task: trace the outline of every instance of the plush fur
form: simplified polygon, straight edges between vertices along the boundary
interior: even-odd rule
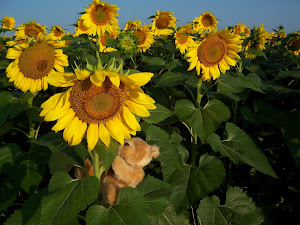
[[[135,188],[137,184],[143,180],[145,174],[143,168],[151,162],[152,158],[155,158],[159,156],[159,148],[156,146],[150,146],[144,141],[138,138],[132,138],[132,140],[125,143],[124,146],[120,146],[119,149],[118,154],[114,160],[111,168],[106,175],[104,174],[101,179],[101,191],[102,195],[103,203],[111,205],[115,203],[117,198],[117,195],[120,189],[127,186]]]

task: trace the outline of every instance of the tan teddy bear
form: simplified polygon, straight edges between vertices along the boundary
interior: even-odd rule
[[[137,138],[132,138],[132,140],[125,142],[124,146],[119,146],[118,154],[114,160],[110,169],[108,170],[107,175],[103,174],[101,178],[101,189],[102,199],[103,203],[111,205],[115,203],[117,198],[118,193],[120,189],[127,186],[130,187],[135,188],[137,184],[143,180],[145,174],[143,168],[151,162],[152,158],[157,158],[159,155],[159,148],[155,145],[151,146],[141,139]],[[74,172],[76,178],[80,179],[88,176],[86,172],[81,168],[76,167]],[[94,175],[93,167],[89,159],[86,159],[85,164],[86,169],[90,175]]]
[[[126,141],[124,145],[119,147],[118,154],[114,160],[111,168],[106,175],[104,174],[101,179],[101,190],[103,202],[106,204],[112,205],[116,201],[118,192],[122,188],[127,186],[130,187],[135,188],[137,184],[143,180],[145,174],[143,168],[151,162],[152,158],[157,158],[159,155],[159,148],[155,145],[152,146],[147,144],[146,142],[138,138],[132,138],[132,141]]]

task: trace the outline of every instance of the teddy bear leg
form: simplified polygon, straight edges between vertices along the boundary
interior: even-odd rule
[[[116,202],[118,193],[117,187],[116,189],[115,185],[108,183],[106,183],[102,185],[101,189],[102,195],[102,199],[103,203],[107,204],[112,205]]]

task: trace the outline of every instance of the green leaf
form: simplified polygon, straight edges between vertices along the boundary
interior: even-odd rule
[[[18,99],[13,97],[11,93],[7,91],[3,91],[5,92],[0,92],[0,125],[4,123],[12,111],[12,109],[17,101],[18,101]]]
[[[281,72],[272,80],[275,81],[283,78],[290,77],[298,79],[300,78],[300,71],[283,71],[285,72]]]
[[[180,83],[184,81],[188,78],[188,75],[183,73],[167,72],[160,77],[157,83],[157,86],[161,86],[168,87],[175,86]]]
[[[31,142],[32,142],[39,145],[46,146],[52,150],[58,150],[63,148],[64,147],[68,146],[68,145],[64,140],[61,133],[56,133],[52,131],[53,132],[50,132],[41,136],[36,139],[31,140]]]
[[[217,157],[211,156],[206,153],[200,157],[199,164],[199,168],[190,167],[186,165],[184,169],[175,171],[172,175],[170,181],[173,186],[172,194],[170,198],[171,202],[172,202],[177,214],[181,212],[185,209],[192,205],[201,198],[205,196],[205,195],[219,187],[222,183],[224,179],[225,175],[225,169],[223,164]]]
[[[4,225],[14,225],[18,224],[27,225],[39,225],[40,223],[41,209],[41,201],[43,197],[47,194],[47,189],[44,189],[39,192],[30,198],[20,210],[15,211],[15,212],[7,221]]]
[[[227,123],[225,128],[227,135],[227,139],[221,141],[220,137],[216,134],[212,134],[207,140],[210,145],[215,152],[220,152],[224,156],[228,157],[236,164],[242,162],[251,166],[261,172],[271,176],[277,178],[277,176],[273,170],[267,159],[261,150],[257,148],[255,144],[251,138],[242,130],[238,127],[232,123]]]
[[[184,217],[183,213],[179,215],[176,215],[176,213],[173,207],[171,205],[167,207],[163,213],[158,216],[152,216],[150,217],[151,221],[151,225],[189,225],[188,219],[185,217]]]
[[[12,121],[8,121],[6,122],[2,125],[0,125],[0,136],[1,136],[9,132],[13,127],[13,123]]]
[[[263,222],[263,218],[259,209],[255,205],[250,197],[239,188],[235,187],[230,187],[226,194],[226,200],[225,205],[220,205],[220,200],[217,196],[207,197],[200,201],[200,204],[197,213],[200,224],[207,225],[226,225],[230,224],[243,225],[258,225]]]
[[[17,156],[21,154],[21,150],[17,144],[13,143],[9,143],[0,147],[0,172],[3,173],[8,172],[9,168],[13,166],[15,166]]]
[[[172,116],[173,114],[170,110],[159,104],[156,104],[156,107],[158,107],[154,110],[150,110],[151,115],[149,116],[151,117],[143,117],[142,119],[148,123],[151,124],[155,124],[159,123]]]
[[[175,112],[179,118],[188,124],[197,134],[203,143],[219,126],[223,121],[227,121],[230,117],[230,112],[227,106],[220,101],[216,99],[210,100],[204,108],[200,110],[194,107],[193,103],[187,99],[183,99],[176,102],[175,107]]]
[[[141,224],[146,225],[150,224],[147,212],[146,213],[147,208],[147,204],[140,192],[132,188],[126,187],[122,188],[118,194],[117,202],[113,205],[108,208],[99,205],[95,205],[91,206],[87,212],[86,219],[86,224],[89,225],[104,225],[102,224],[111,225],[121,224],[126,225],[139,225]]]
[[[267,59],[267,58],[264,52],[261,51],[257,49],[251,48],[250,48],[246,51],[249,55],[250,54],[258,56],[261,56],[265,58],[266,61]]]
[[[73,166],[77,166],[84,167],[85,165],[85,158],[89,155],[88,150],[82,145],[84,144],[80,144],[76,146],[67,146],[67,147],[57,151],[52,151],[52,153],[49,161],[49,165],[51,174],[55,174],[57,172],[62,171],[69,172],[70,170]]]
[[[142,193],[148,204],[148,211],[150,215],[154,216],[163,213],[167,205],[171,191],[171,185],[160,180],[154,178],[150,176],[147,176],[142,182],[138,184],[139,185],[135,188],[138,190]]]
[[[79,211],[83,210],[94,201],[97,197],[100,189],[100,185],[99,181],[96,177],[92,176],[87,177],[83,179],[78,180],[78,179],[73,180],[66,172],[59,172],[54,175],[50,181],[49,187],[49,191],[53,193],[43,198],[42,203],[42,209],[41,224],[53,224],[57,225],[62,224],[73,218]]]
[[[182,167],[181,158],[179,153],[175,144],[171,143],[171,139],[167,132],[153,125],[152,125],[147,128],[146,132],[147,142],[152,145],[157,145],[160,149],[160,154],[157,160],[161,162],[163,175],[164,176],[164,180],[168,182],[169,179],[172,173],[177,169],[183,168]]]
[[[98,154],[101,160],[103,161],[106,173],[107,173],[113,161],[117,155],[118,153],[119,144],[113,139],[111,139],[111,143],[110,143],[109,147],[107,147],[101,142],[97,142],[99,143],[95,146],[95,150]]]

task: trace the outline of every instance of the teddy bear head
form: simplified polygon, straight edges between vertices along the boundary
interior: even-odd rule
[[[157,158],[159,155],[159,148],[155,145],[149,145],[144,141],[138,138],[132,138],[130,141],[126,141],[124,145],[125,146],[120,146],[119,149],[118,155],[123,158],[128,165],[134,166],[138,166],[143,167],[149,164],[152,159],[153,158]]]

